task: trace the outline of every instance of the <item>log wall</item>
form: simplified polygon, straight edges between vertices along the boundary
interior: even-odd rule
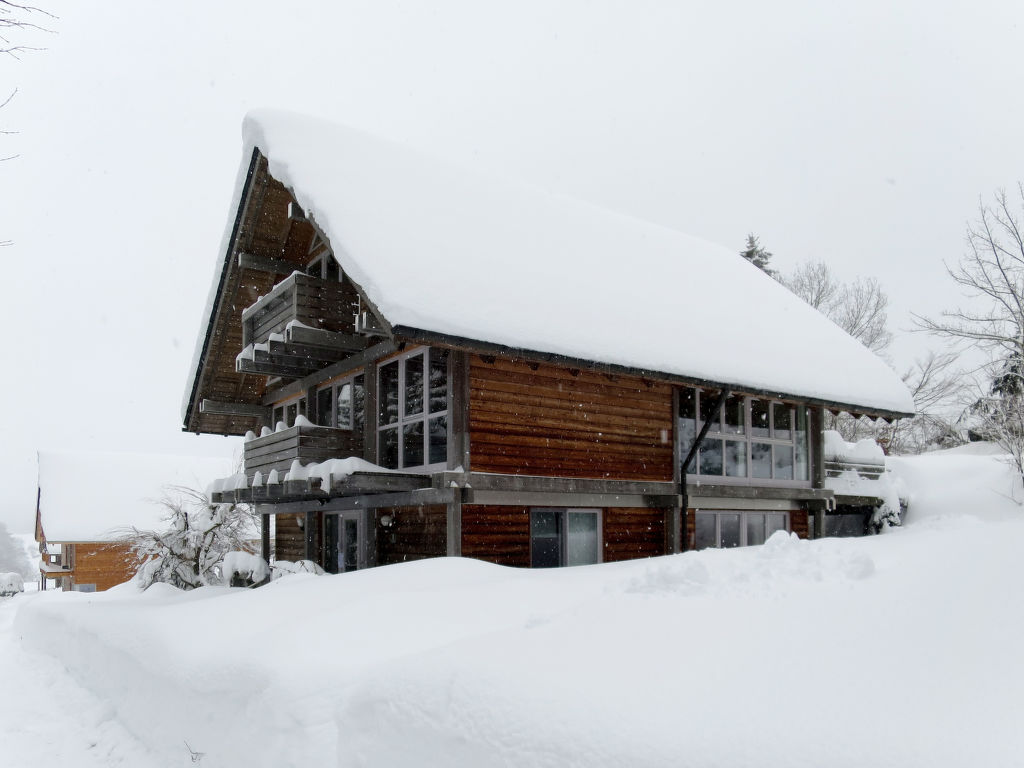
[[[673,430],[672,389],[669,384],[544,364],[529,363],[471,355],[470,360],[470,402],[469,411],[470,463],[474,471],[529,475],[673,481]]]
[[[275,539],[274,543],[276,559],[294,562],[305,558],[305,534],[298,522],[300,515],[296,514],[277,514],[275,518]]]
[[[530,567],[530,526],[528,507],[502,506],[462,505],[462,555],[501,565],[520,567]]]
[[[377,565],[385,565],[447,555],[447,508],[443,505],[380,508],[372,521],[377,527]],[[391,526],[384,527],[379,520],[386,515],[391,517]]]
[[[604,562],[609,562],[658,556],[668,553],[668,543],[666,521],[669,517],[665,510],[641,508],[609,508],[604,511],[602,523],[604,540],[603,555]]]
[[[96,591],[103,591],[129,580],[135,575],[135,565],[130,555],[130,545],[126,543],[76,543],[65,547],[73,547],[74,572],[69,585],[96,584]]]

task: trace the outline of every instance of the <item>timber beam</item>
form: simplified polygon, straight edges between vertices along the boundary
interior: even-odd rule
[[[216,401],[211,399],[203,399],[200,404],[200,413],[207,414],[252,417],[259,418],[269,421],[271,414],[271,407],[255,404]]]
[[[364,349],[366,345],[364,337],[321,329],[307,327],[299,325],[292,325],[285,328],[285,339],[295,345],[301,345],[341,351],[358,351]]]
[[[289,275],[295,271],[301,271],[301,265],[282,259],[260,256],[250,253],[240,252],[238,256],[238,268],[282,275]]]

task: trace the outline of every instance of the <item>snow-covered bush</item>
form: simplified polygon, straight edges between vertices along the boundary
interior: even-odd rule
[[[182,589],[193,589],[201,586],[221,584],[225,582],[221,567],[226,554],[235,551],[251,551],[251,542],[257,531],[255,515],[246,504],[212,504],[204,492],[188,487],[174,486],[166,489],[161,503],[167,512],[165,519],[168,528],[159,531],[132,529],[124,538],[130,542],[133,556],[138,565],[135,582],[144,589],[157,582],[166,583]]]
[[[312,560],[287,561],[279,560],[274,563],[271,568],[272,572],[272,579],[277,579],[290,574],[309,573],[316,575],[325,575],[326,571]]]
[[[270,570],[265,560],[259,555],[246,551],[231,551],[224,556],[221,568],[221,574],[223,581],[231,586],[247,587],[260,584],[268,579],[270,575]]]
[[[8,597],[24,591],[24,585],[22,576],[18,573],[0,573],[0,597]]]
[[[33,568],[25,551],[17,540],[11,536],[4,524],[0,522],[0,572],[10,572],[19,574],[24,577],[32,576]]]

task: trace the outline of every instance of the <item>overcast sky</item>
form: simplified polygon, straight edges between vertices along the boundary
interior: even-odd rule
[[[668,225],[739,251],[748,232],[756,232],[784,272],[806,259],[824,259],[844,278],[875,276],[892,298],[893,362],[901,371],[934,340],[908,333],[911,311],[934,313],[959,301],[942,267],[962,254],[964,225],[984,196],[1023,177],[1024,5],[1017,1],[862,3],[778,2],[504,2],[269,2],[262,0],[160,3],[46,0],[55,34],[26,37],[48,50],[0,60],[0,96],[19,88],[0,118],[0,154],[20,156],[0,164],[0,239],[14,242],[0,250],[8,274],[2,312],[9,346],[1,384],[6,411],[0,443],[0,518],[14,531],[30,531],[35,509],[35,451],[98,448],[231,455],[237,440],[180,434],[180,403],[240,159],[241,117],[251,108],[270,105],[332,118],[480,167]],[[722,297],[722,312],[757,303],[694,277],[679,299],[711,290]]]

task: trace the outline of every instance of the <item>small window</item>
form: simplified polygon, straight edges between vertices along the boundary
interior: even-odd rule
[[[596,509],[537,508],[530,511],[531,551],[531,567],[540,568],[594,564],[600,562],[600,511]]]
[[[695,514],[695,548],[730,548],[763,544],[774,533],[779,530],[788,531],[788,512],[738,511],[712,511],[698,510]]]
[[[88,583],[84,584],[74,584],[73,591],[81,592],[86,593],[92,593],[96,592],[96,583]]]

